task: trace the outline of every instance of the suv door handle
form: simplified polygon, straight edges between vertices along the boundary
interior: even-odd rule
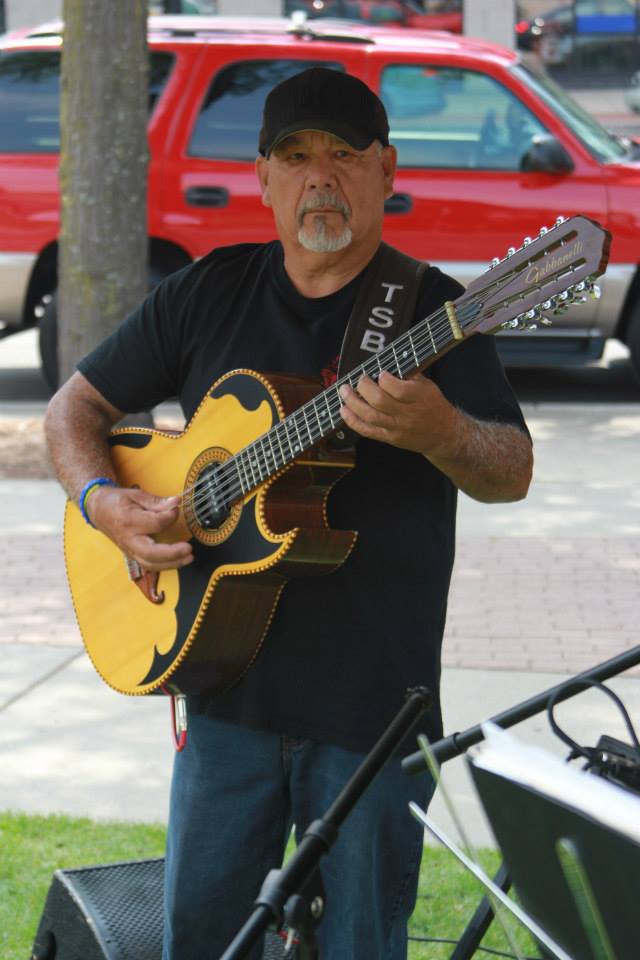
[[[187,189],[185,193],[185,201],[190,205],[208,207],[223,207],[227,205],[229,201],[229,193],[227,189],[223,187],[197,186],[192,186]]]
[[[401,193],[403,194],[394,194],[384,202],[384,210],[385,214],[395,214],[408,213],[412,210],[413,204],[412,198],[407,194]]]

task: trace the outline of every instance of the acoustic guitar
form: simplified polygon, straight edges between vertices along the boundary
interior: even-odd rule
[[[120,485],[140,487],[162,497],[182,492],[182,506],[177,524],[162,536],[163,541],[192,540],[195,559],[188,567],[159,573],[141,572],[106,536],[85,524],[75,503],[66,504],[64,533],[66,568],[78,624],[88,653],[98,673],[111,686],[124,694],[219,692],[238,680],[257,657],[283,588],[290,577],[328,574],[347,560],[358,533],[329,529],[325,507],[330,489],[353,463],[351,454],[331,446],[330,438],[341,431],[339,386],[347,381],[354,387],[363,373],[375,379],[386,369],[399,378],[424,368],[470,335],[549,322],[546,315],[599,292],[593,281],[605,271],[611,236],[595,221],[578,215],[555,226],[497,260],[455,302],[449,302],[324,391],[318,392],[318,383],[287,376],[267,376],[245,369],[231,371],[214,383],[182,433],[133,428],[115,429],[110,438],[112,458]]]

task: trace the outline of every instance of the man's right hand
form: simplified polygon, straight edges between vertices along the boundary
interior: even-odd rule
[[[85,508],[94,526],[111,539],[127,557],[138,562],[143,569],[156,571],[179,568],[187,565],[193,561],[193,551],[190,543],[183,540],[169,543],[158,542],[155,538],[177,523],[180,513],[181,497],[162,498],[137,488],[124,488],[108,486],[101,486],[92,493],[86,501]]]

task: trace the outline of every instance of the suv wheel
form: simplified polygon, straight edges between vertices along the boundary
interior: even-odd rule
[[[640,299],[636,299],[630,318],[626,341],[630,351],[632,366],[635,375],[640,381]]]
[[[53,292],[43,307],[43,311],[38,321],[39,334],[38,339],[42,373],[47,386],[52,394],[57,390],[59,378],[58,365],[57,320],[57,292]]]
[[[42,373],[45,381],[52,395],[59,387],[58,340],[57,303],[57,291],[54,291],[44,305],[42,314],[38,320],[39,336],[39,349]],[[150,292],[163,279],[166,274],[156,267],[149,267],[149,288]]]

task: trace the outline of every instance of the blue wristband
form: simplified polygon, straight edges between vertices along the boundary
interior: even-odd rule
[[[81,514],[87,524],[95,529],[95,526],[90,519],[86,510],[86,501],[91,492],[95,489],[101,486],[117,486],[117,483],[112,479],[104,477],[100,477],[91,480],[85,484],[81,491],[78,499],[78,503]]]

